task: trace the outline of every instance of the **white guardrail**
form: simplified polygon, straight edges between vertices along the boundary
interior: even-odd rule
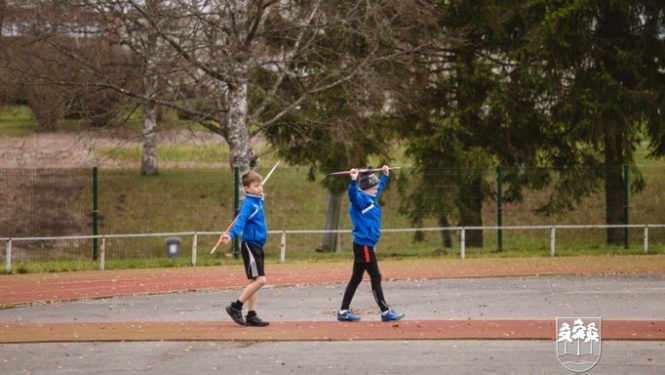
[[[470,230],[539,230],[548,229],[550,233],[550,255],[554,257],[556,245],[556,229],[590,229],[613,228],[643,228],[643,252],[648,254],[649,239],[649,228],[665,228],[665,224],[635,224],[633,225],[576,225],[536,226],[501,226],[465,227],[441,227],[386,229],[382,229],[382,233],[428,231],[460,231],[460,258],[465,259],[465,231]],[[99,270],[104,270],[105,265],[106,239],[123,238],[163,237],[186,236],[193,236],[191,262],[195,266],[197,262],[197,245],[199,236],[220,236],[222,232],[173,232],[171,233],[129,234],[118,234],[75,236],[45,237],[30,237],[0,238],[0,241],[6,242],[6,264],[5,268],[6,272],[11,272],[12,248],[12,243],[23,241],[83,240],[90,239],[100,239],[101,243],[98,256],[100,264]],[[268,234],[281,234],[280,249],[280,262],[285,262],[286,252],[286,234],[313,234],[336,233],[350,233],[350,230],[279,230],[277,231],[268,231]]]

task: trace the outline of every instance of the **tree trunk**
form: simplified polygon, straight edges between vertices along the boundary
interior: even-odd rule
[[[156,137],[155,130],[157,113],[156,106],[153,102],[147,102],[144,107],[144,123],[143,146],[141,170],[141,174],[147,176],[157,175],[158,173],[156,149]]]
[[[441,230],[442,245],[444,249],[447,248],[452,248],[452,238],[451,231],[447,230],[443,230],[442,232]],[[449,222],[447,216],[443,214],[439,216],[439,226],[442,227],[447,227],[449,226]]]
[[[462,185],[459,193],[460,197],[459,201],[460,221],[459,226],[470,227],[482,226],[482,203],[483,199],[482,190],[482,179],[478,176],[475,180],[466,186]],[[483,234],[482,230],[466,230],[465,243],[467,247],[483,248]]]
[[[255,166],[253,153],[251,149],[250,139],[247,124],[248,103],[247,66],[247,62],[245,62],[243,67],[237,67],[235,70],[234,82],[230,84],[227,93],[227,98],[229,106],[225,132],[224,133],[225,138],[229,145],[230,153],[230,162],[232,168],[236,167],[240,168],[240,172],[243,173]]]
[[[325,227],[325,231],[338,230],[339,226],[341,214],[341,204],[344,193],[336,193],[328,192],[328,200]],[[323,237],[322,243],[316,248],[316,252],[330,252],[338,250],[339,237],[340,233],[326,232]]]
[[[157,106],[154,101],[147,101],[144,103],[143,138],[143,146],[141,170],[141,174],[147,176],[158,175],[156,147],[156,137],[155,130],[157,122]],[[153,29],[147,30],[143,74],[143,81],[145,94],[146,98],[155,99],[158,91],[158,68],[156,63],[158,35]],[[149,12],[154,13],[158,5],[158,1],[151,0],[146,2]]]
[[[248,87],[251,55],[247,41],[248,34],[249,6],[247,0],[238,0],[227,3],[232,10],[228,11],[233,15],[234,20],[227,20],[229,28],[233,30],[234,41],[230,42],[232,49],[228,52],[233,58],[229,61],[231,65],[228,80],[225,89],[228,110],[224,130],[224,136],[229,146],[230,152],[230,163],[232,168],[239,167],[241,174],[250,169],[258,167],[250,143],[249,129],[247,122],[249,107]]]
[[[7,10],[7,0],[0,0],[0,37],[4,36],[3,35],[3,31],[5,24],[5,17]]]
[[[606,133],[605,140],[605,160],[606,164],[605,187],[606,225],[624,225],[624,213],[623,209],[624,203],[624,183],[622,175],[622,170],[621,145],[622,141],[621,136],[613,137]],[[624,229],[619,227],[607,228],[607,243],[610,245],[622,245],[624,238]]]

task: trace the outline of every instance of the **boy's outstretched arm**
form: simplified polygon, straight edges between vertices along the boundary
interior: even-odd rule
[[[382,173],[388,176],[389,176],[390,172],[390,167],[388,165],[384,165],[381,169],[382,169]]]

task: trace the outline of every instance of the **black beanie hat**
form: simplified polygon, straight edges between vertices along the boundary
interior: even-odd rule
[[[362,190],[366,190],[373,187],[378,185],[379,183],[379,178],[373,173],[361,173],[358,178],[358,187]]]

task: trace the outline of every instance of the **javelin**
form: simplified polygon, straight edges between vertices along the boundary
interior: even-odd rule
[[[262,183],[262,186],[266,183],[269,178],[281,161],[278,161],[270,171],[265,178]]]
[[[236,216],[229,226],[225,231],[220,237],[218,241],[209,254],[213,254],[222,241],[222,237],[228,233],[228,232],[232,227],[238,218],[238,216]],[[274,171],[281,161],[278,161],[271,170],[263,181],[262,186],[265,184],[270,176]]]
[[[232,227],[238,218],[238,216],[236,216],[236,217],[225,231],[220,237],[218,241],[211,251],[210,254],[213,254],[222,241],[222,237],[228,233],[228,232]]]
[[[358,169],[357,171],[359,174],[364,173],[369,173],[383,171],[383,168],[375,168],[371,169]],[[341,171],[339,172],[335,172],[328,174],[331,175],[346,175],[350,174],[350,171]],[[402,167],[389,167],[388,170],[392,170],[399,169]]]

